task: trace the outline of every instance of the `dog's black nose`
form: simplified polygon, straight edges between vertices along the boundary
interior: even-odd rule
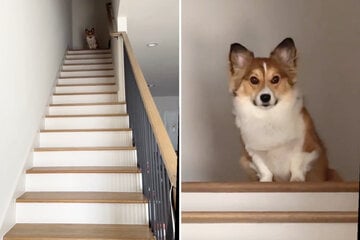
[[[271,95],[269,94],[263,94],[259,96],[261,97],[260,98],[263,103],[268,103],[270,101],[271,97]]]

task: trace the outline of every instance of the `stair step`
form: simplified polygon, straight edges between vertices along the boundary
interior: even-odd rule
[[[113,69],[98,69],[96,70],[81,70],[61,71],[60,74],[60,78],[78,77],[82,77],[91,76],[91,77],[98,76],[114,76],[115,73]]]
[[[122,114],[102,114],[100,115],[50,115],[45,118],[45,129],[77,129],[102,128],[106,129],[111,128],[129,128],[129,119],[128,115]]]
[[[263,182],[265,183],[255,182],[182,182],[182,192],[194,192],[198,193],[203,192],[223,193],[228,192],[228,193],[241,192],[304,192],[359,192],[359,186],[357,182],[314,182],[310,183],[306,182],[281,182],[271,183]]]
[[[116,85],[111,83],[112,84],[105,84],[99,85],[101,84],[95,85],[94,84],[88,85],[64,85],[56,86],[55,90],[55,94],[61,94],[70,93],[68,94],[74,93],[72,94],[78,93],[107,92],[115,92],[117,91],[117,87]]]
[[[117,84],[113,83],[105,83],[93,84],[89,83],[91,84],[57,84],[56,87],[79,87],[94,86],[112,86]]]
[[[115,74],[110,74],[106,75],[92,75],[76,76],[62,76],[59,78],[60,80],[67,79],[75,79],[90,78],[105,78],[112,77],[113,79],[114,75]]]
[[[113,69],[113,64],[111,63],[106,63],[102,64],[89,64],[71,65],[66,65],[66,64],[62,66],[62,70],[64,71],[79,70],[87,70],[104,69]]]
[[[120,146],[132,146],[132,131],[92,131],[84,132],[86,131],[60,132],[59,131],[53,132],[41,132],[39,138],[39,147],[70,147],[74,146],[81,147],[98,147],[105,146],[103,147]]]
[[[353,222],[355,218],[354,213],[326,213],[328,212],[308,213],[310,214],[293,212],[294,213],[255,213],[255,216],[250,213],[225,213],[225,216],[221,213],[214,213],[201,215],[197,212],[195,216],[191,213],[183,214],[183,221],[181,227],[181,240],[202,239],[207,240],[230,239],[228,240],[242,239],[257,240],[255,239],[298,240],[316,240],[320,239],[333,240],[344,239],[353,240],[357,240],[357,222]]]
[[[95,59],[66,59],[64,60],[64,64],[67,65],[78,64],[76,65],[83,64],[97,64],[112,63],[112,58],[97,58]]]
[[[148,207],[147,200],[142,193],[136,192],[26,192],[16,200],[16,219],[17,223],[51,223],[94,224],[148,224],[147,207]]]
[[[111,53],[111,49],[76,49],[74,50],[72,49],[67,51],[67,54],[96,54]]]
[[[102,151],[121,150],[134,150],[137,148],[128,146],[126,147],[64,147],[58,148],[54,147],[50,147],[34,148],[35,153],[36,152],[49,151]]]
[[[80,118],[103,117],[125,117],[129,115],[127,114],[114,114],[110,113],[112,114],[93,114],[75,115],[46,115],[46,118]]]
[[[118,100],[118,98],[117,93],[97,93],[95,94],[84,94],[64,95],[55,95],[55,93],[52,97],[52,103],[56,104],[69,103],[85,103],[100,102],[98,103],[105,102],[113,102]]]
[[[46,239],[61,240],[65,239],[82,240],[96,240],[94,239],[103,240],[154,240],[153,234],[147,225],[125,225],[103,224],[17,224],[4,236],[4,240],[33,240]]]
[[[141,181],[141,173],[137,167],[93,167],[37,167],[27,170],[26,179],[26,191],[33,192],[111,192],[142,192]]]
[[[62,151],[45,151],[45,149],[38,149],[33,154],[33,166],[38,167],[58,167],[62,166],[64,167],[71,166],[75,167],[82,166],[87,166],[91,167],[96,166],[137,166],[137,161],[136,150],[133,146],[132,148],[111,149],[101,150],[96,150],[95,148],[79,149],[74,151],[67,149],[62,149]]]
[[[99,68],[83,69],[62,69],[61,72],[71,73],[72,72],[87,72],[91,73],[92,72],[103,71],[114,70],[113,66],[109,64],[98,64]]]
[[[140,173],[141,171],[136,167],[111,167],[107,166],[105,167],[103,166],[99,167],[90,166],[86,167],[34,167],[30,169],[27,170],[26,173],[31,174],[41,174],[60,173]]]
[[[98,76],[99,77],[78,77],[74,78],[74,77],[63,78],[59,78],[58,81],[58,85],[70,85],[89,84],[113,84],[115,83],[115,79],[114,76],[106,76],[102,77]]]
[[[99,59],[108,58],[112,58],[112,54],[110,53],[98,53],[96,54],[67,54],[65,57],[65,59]]]
[[[198,212],[196,211],[192,212],[182,212],[182,223],[357,223],[358,217],[357,211],[345,212],[303,211],[288,212],[284,211],[270,212],[257,212],[259,211],[252,212],[248,211],[244,212]]]
[[[102,92],[83,92],[67,93],[54,93],[53,96],[65,96],[82,95],[94,95],[111,94],[115,94],[118,92],[114,91],[106,91]]]
[[[17,198],[16,202],[19,203],[147,203],[147,200],[142,193],[126,192],[26,192],[18,198]]]
[[[331,182],[326,183],[182,183],[182,209],[185,211],[356,211],[358,208],[358,192],[359,188],[357,182],[345,182],[341,183]]]
[[[40,130],[40,133],[46,133],[63,132],[113,132],[132,131],[132,129],[130,128],[111,128],[109,129],[56,129],[44,130]]]
[[[51,107],[55,107],[72,106],[84,106],[101,105],[121,105],[126,103],[124,102],[107,102],[105,103],[78,103],[72,104],[74,103],[64,104],[52,104],[48,105]]]
[[[49,115],[72,115],[76,114],[81,115],[93,115],[114,114],[126,114],[126,104],[98,104],[76,105],[68,105],[64,104],[66,105],[50,105],[49,109],[48,111]]]

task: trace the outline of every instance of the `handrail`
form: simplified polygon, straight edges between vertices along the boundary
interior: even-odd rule
[[[120,34],[123,38],[125,47],[128,54],[129,58],[135,77],[147,114],[156,140],[166,168],[170,182],[173,187],[177,186],[176,179],[177,181],[177,156],[175,152],[170,139],[164,125],[154,101],[145,79],[140,67],[136,59],[131,45],[127,35],[124,31]]]
[[[125,32],[114,32],[116,28],[115,18],[113,16],[111,2],[107,5],[109,33],[113,40],[112,43],[115,44],[115,50],[120,63],[117,67],[119,68],[119,91],[124,94],[126,90],[126,101],[130,125],[133,129],[133,145],[137,145],[137,161],[142,173],[143,192],[148,201],[148,205],[149,225],[157,239],[166,240],[174,239],[178,228],[175,219],[178,212],[174,213],[177,208],[173,201],[176,197],[177,189],[177,173],[178,163],[177,156],[150,91],[141,69],[137,61],[128,37]]]
[[[141,69],[137,61],[131,45],[127,35],[125,32],[116,32],[109,34],[113,37],[122,37],[124,42],[124,43],[135,78],[147,114],[157,143],[167,171],[168,176],[172,186],[176,188],[177,184],[177,156],[175,152],[162,120],[158,111]]]

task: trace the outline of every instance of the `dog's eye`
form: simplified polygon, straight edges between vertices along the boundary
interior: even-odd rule
[[[250,80],[251,84],[256,85],[259,83],[259,79],[253,76],[249,78],[251,79]]]
[[[279,76],[275,76],[271,79],[271,83],[273,84],[277,84],[280,80],[280,77]]]

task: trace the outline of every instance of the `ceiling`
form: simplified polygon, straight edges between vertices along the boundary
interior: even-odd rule
[[[179,96],[179,0],[122,0],[113,2],[115,14],[119,17],[126,17],[127,21],[127,32],[129,37],[138,61],[141,67],[148,84],[154,85],[150,89],[154,96]],[[157,47],[148,48],[147,44],[153,42],[160,43]]]

